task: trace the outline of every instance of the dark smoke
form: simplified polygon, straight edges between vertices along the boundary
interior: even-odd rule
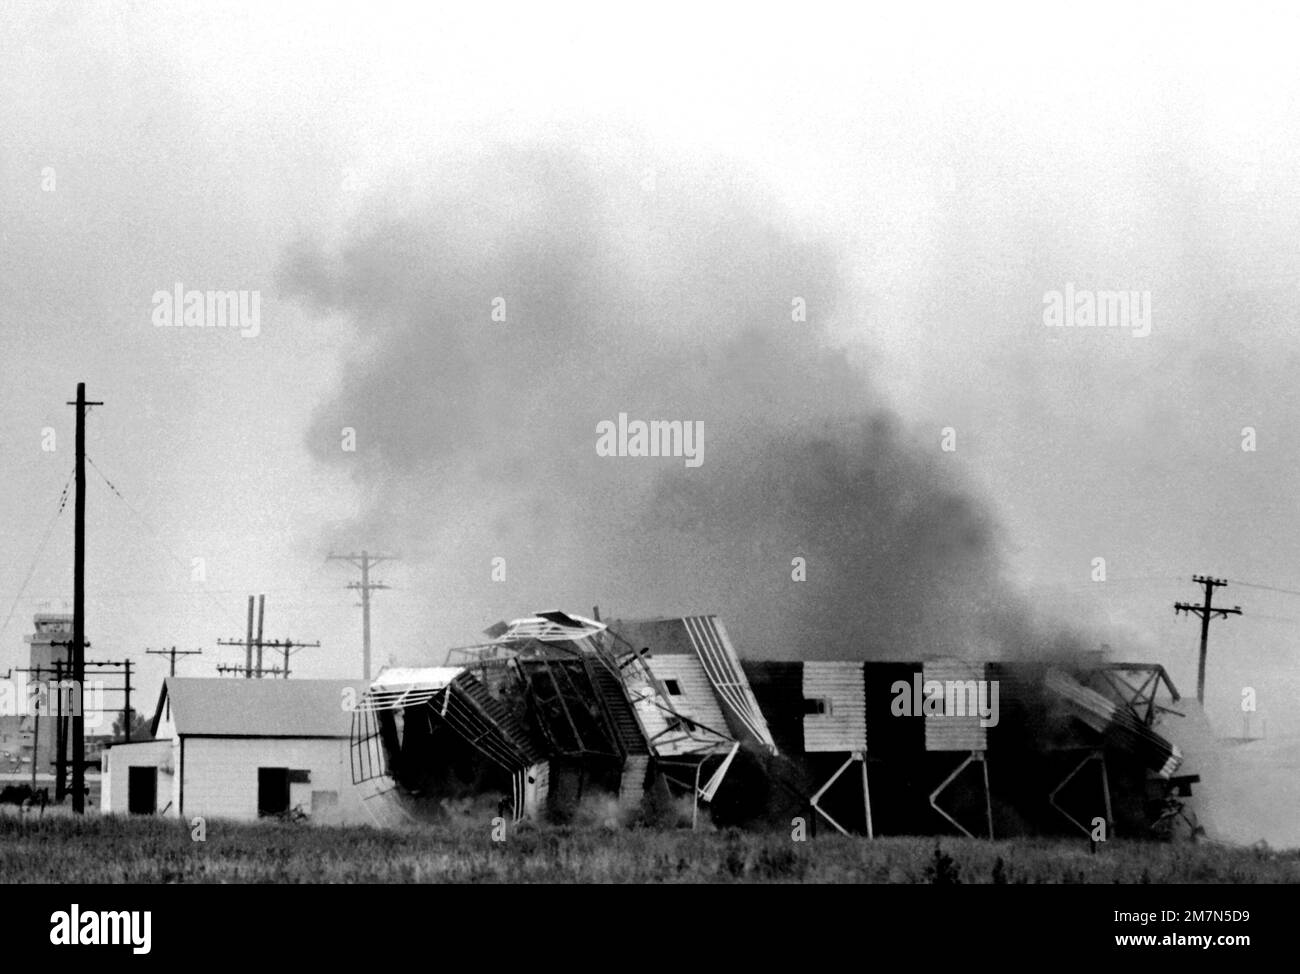
[[[396,547],[429,566],[430,610],[472,631],[498,617],[558,605],[582,612],[595,603],[620,616],[717,611],[746,653],[772,656],[905,658],[1014,652],[1036,644],[1038,626],[1004,580],[997,527],[987,507],[962,486],[936,429],[915,435],[879,401],[867,377],[831,339],[833,326],[867,321],[870,297],[850,291],[834,247],[779,215],[782,210],[723,167],[702,178],[660,165],[649,186],[647,167],[541,148],[505,150],[442,162],[426,190],[376,199],[342,242],[304,241],[285,261],[288,288],[319,313],[346,315],[358,332],[339,389],[318,410],[309,443],[318,461],[348,468],[363,496],[362,513],[330,541]],[[595,449],[597,423],[624,412],[639,419],[704,421],[704,464],[688,470],[680,459],[598,458]],[[339,429],[357,429],[357,454],[339,450]],[[508,583],[491,583],[489,562],[506,557]],[[790,320],[795,296],[807,302],[807,322]],[[807,581],[791,580],[794,557],[807,559]],[[506,323],[490,320],[496,297],[505,298]]]

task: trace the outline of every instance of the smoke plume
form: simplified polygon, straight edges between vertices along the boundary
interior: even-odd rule
[[[814,658],[1000,655],[1038,640],[1037,625],[1004,580],[998,529],[989,508],[964,487],[936,429],[917,434],[881,401],[864,369],[831,338],[866,321],[871,298],[853,289],[831,241],[805,231],[739,174],[719,165],[706,175],[545,147],[503,149],[447,160],[419,188],[376,195],[341,240],[305,239],[285,260],[288,289],[317,312],[354,321],[356,338],[337,390],[318,408],[309,444],[318,461],[347,470],[363,498],[356,520],[335,532],[334,542],[395,546],[428,569],[429,610],[472,630],[497,618],[555,606],[583,612],[594,603],[618,616],[718,612],[746,654]],[[680,457],[603,457],[596,454],[597,423],[628,418],[703,423],[703,464],[689,468]],[[356,429],[356,453],[338,449],[342,427]]]

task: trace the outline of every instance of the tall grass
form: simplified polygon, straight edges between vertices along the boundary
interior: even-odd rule
[[[188,824],[153,818],[0,817],[0,882],[164,883],[168,882],[383,883],[460,882],[730,883],[735,882],[951,883],[1225,883],[1300,882],[1300,853],[1215,846],[1112,841],[1091,854],[1086,843],[1051,840],[982,841],[953,838],[887,838],[868,840],[829,835],[797,843],[786,833],[699,832],[587,827],[519,827],[493,842],[493,827],[414,827],[396,831],[207,821],[205,842],[193,842]]]

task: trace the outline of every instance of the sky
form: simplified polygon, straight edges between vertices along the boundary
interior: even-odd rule
[[[21,665],[33,613],[71,600],[72,508],[56,513],[73,464],[73,395],[83,380],[90,396],[87,597],[90,655],[139,660],[141,692],[152,701],[167,665],[145,648],[205,649],[180,671],[204,676],[242,656],[216,641],[242,637],[247,595],[266,593],[266,636],[322,642],[292,659],[299,676],[350,677],[360,669],[360,613],[333,550],[389,551],[372,614],[376,662],[433,663],[495,621],[555,607],[616,617],[718,611],[743,653],[759,656],[1031,655],[1108,645],[1115,657],[1163,662],[1181,691],[1194,694],[1198,624],[1172,607],[1199,598],[1195,572],[1232,580],[1215,598],[1245,614],[1212,625],[1206,710],[1219,733],[1240,733],[1242,689],[1254,688],[1268,734],[1300,733],[1300,591],[1296,406],[1297,90],[1294,11],[1258,5],[1223,14],[1184,5],[820,7],[662,5],[646,8],[311,4],[9,4],[0,13],[0,538],[0,672]],[[596,455],[596,423],[618,416],[704,423],[705,462]],[[155,293],[186,289],[257,292],[259,331],[156,326]],[[1045,327],[1044,297],[1065,289],[1149,294],[1151,329]]]

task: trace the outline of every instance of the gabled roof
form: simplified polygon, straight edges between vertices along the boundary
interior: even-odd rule
[[[345,690],[353,690],[352,702],[359,700],[367,686],[364,681],[341,680],[206,678],[169,677],[164,682],[153,724],[155,735],[168,700],[178,736],[311,738],[349,738],[353,714],[345,708]]]

